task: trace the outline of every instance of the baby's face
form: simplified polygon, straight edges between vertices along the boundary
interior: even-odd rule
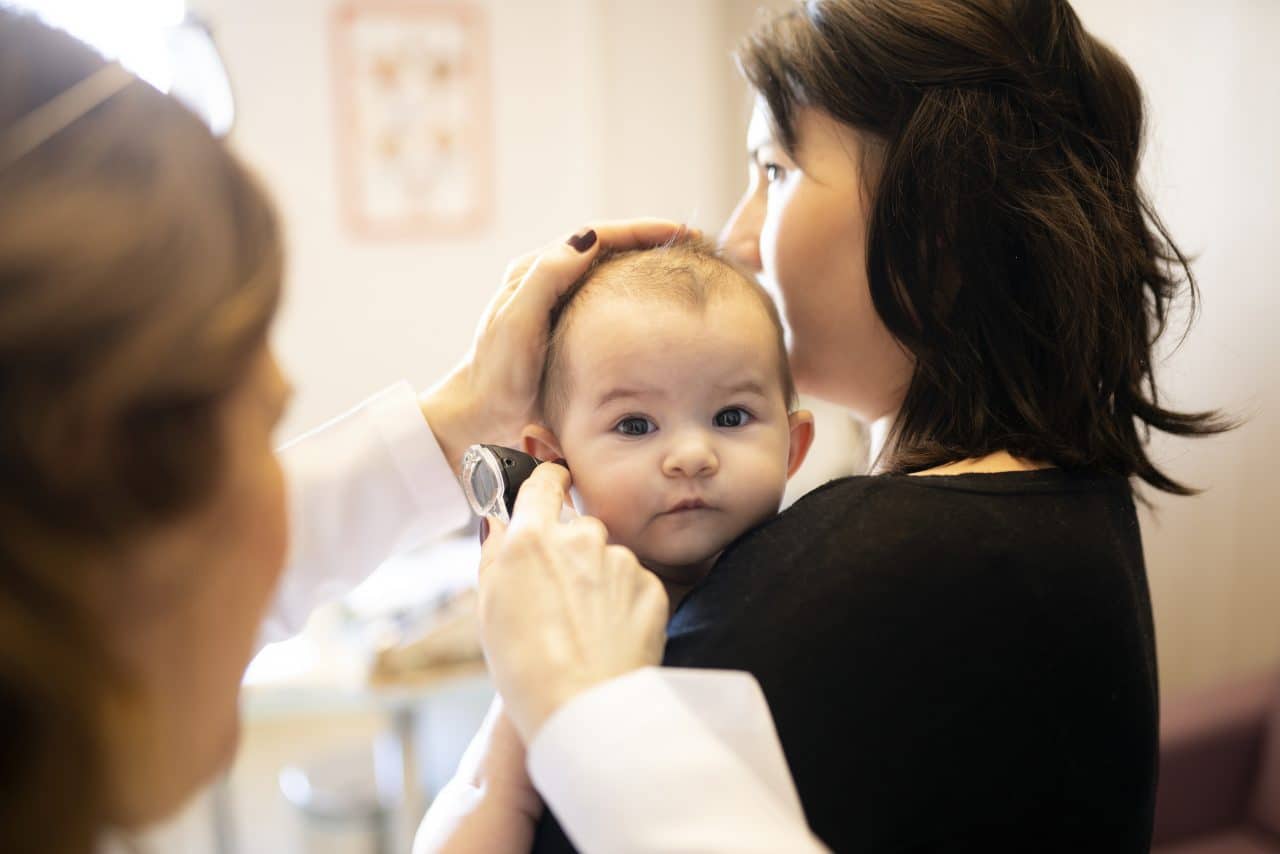
[[[791,428],[779,365],[777,334],[765,310],[747,295],[714,296],[704,309],[628,297],[597,297],[578,307],[564,345],[569,396],[556,434],[584,511],[603,520],[613,541],[631,548],[643,563],[671,582],[692,583],[708,568],[707,562],[745,530],[777,512],[788,476]]]

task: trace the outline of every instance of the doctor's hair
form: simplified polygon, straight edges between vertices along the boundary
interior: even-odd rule
[[[739,66],[767,108],[777,143],[804,168],[807,147],[798,120],[800,111],[815,108],[857,131],[865,145],[862,160],[868,229],[847,239],[866,241],[866,270],[873,306],[888,329],[914,358],[914,371],[880,463],[883,469],[900,474],[1005,450],[1018,457],[1139,479],[1176,495],[1193,492],[1157,467],[1145,448],[1153,430],[1190,437],[1218,433],[1232,426],[1216,412],[1178,412],[1159,403],[1153,352],[1185,283],[1191,321],[1198,291],[1189,265],[1137,183],[1144,130],[1143,97],[1133,72],[1115,52],[1086,31],[1067,0],[812,0],[782,14],[749,38],[738,52]]]
[[[0,159],[0,725],[6,736],[0,759],[0,838],[6,851],[91,852],[110,818],[104,733],[109,705],[132,690],[128,677],[106,651],[102,610],[129,604],[109,602],[113,572],[129,570],[113,561],[150,531],[194,512],[214,493],[224,469],[224,402],[244,382],[263,346],[277,304],[282,274],[282,242],[276,214],[255,180],[192,113],[146,84],[135,80],[12,158]],[[21,121],[103,68],[103,59],[75,39],[18,13],[0,10],[0,151],[6,151]]]
[[[685,236],[656,247],[623,251],[601,250],[585,273],[558,299],[551,313],[548,345],[539,387],[537,409],[546,426],[554,428],[562,417],[570,394],[565,341],[575,312],[588,301],[607,296],[677,304],[695,311],[705,311],[713,300],[734,292],[755,300],[768,317],[776,333],[777,364],[787,409],[797,406],[797,397],[787,353],[783,323],[773,300],[752,275],[731,262],[707,241]]]

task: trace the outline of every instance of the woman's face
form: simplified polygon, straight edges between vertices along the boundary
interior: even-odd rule
[[[112,634],[132,683],[130,692],[111,707],[108,723],[113,820],[121,826],[138,827],[168,815],[230,763],[238,741],[238,699],[242,676],[255,647],[257,635],[285,562],[287,542],[286,496],[283,475],[273,450],[272,433],[289,397],[289,387],[265,346],[250,376],[226,403],[223,421],[225,475],[211,501],[186,518],[154,534],[129,561],[127,577],[109,618],[117,622]]]
[[[872,305],[866,275],[866,250],[868,195],[864,179],[863,164],[875,160],[860,134],[815,108],[801,108],[797,116],[798,145],[793,159],[773,137],[766,107],[759,98],[748,131],[748,187],[721,235],[722,246],[734,259],[760,273],[764,283],[780,302],[787,325],[791,364],[799,390],[844,406],[866,421],[897,412],[911,376],[912,360],[887,330]]]

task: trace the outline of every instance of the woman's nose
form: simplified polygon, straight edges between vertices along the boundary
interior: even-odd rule
[[[681,436],[670,448],[663,461],[663,473],[669,477],[705,477],[715,474],[718,470],[718,458],[709,442],[702,435]]]
[[[718,242],[721,249],[729,258],[755,272],[762,271],[759,241],[766,208],[765,200],[759,188],[749,188],[742,197],[719,235]]]

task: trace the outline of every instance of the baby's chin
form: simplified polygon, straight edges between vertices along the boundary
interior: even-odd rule
[[[664,581],[680,585],[692,585],[701,580],[709,571],[723,549],[720,543],[711,548],[705,546],[667,547],[637,552],[637,559]]]

